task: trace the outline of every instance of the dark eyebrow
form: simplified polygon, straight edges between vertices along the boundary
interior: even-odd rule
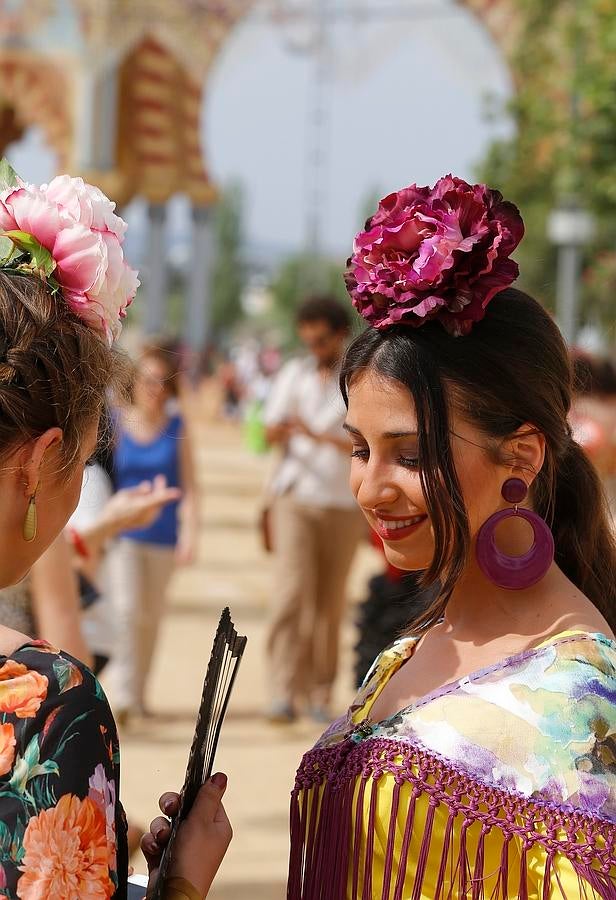
[[[388,439],[394,439],[410,437],[417,437],[417,432],[385,432],[381,437]]]
[[[398,439],[408,437],[417,437],[417,432],[386,432],[382,434],[382,437],[386,439]],[[360,431],[351,425],[345,422],[342,427],[348,432],[359,437],[363,437]]]

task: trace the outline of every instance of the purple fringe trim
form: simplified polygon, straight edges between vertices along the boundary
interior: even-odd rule
[[[496,884],[490,896],[495,900],[509,900],[512,880],[510,844],[515,837],[521,843],[517,891],[519,900],[528,900],[527,853],[537,847],[546,853],[542,900],[563,891],[554,865],[559,856],[569,861],[579,880],[579,897],[595,896],[604,900],[616,900],[616,825],[588,813],[482,784],[451,764],[410,743],[372,738],[357,743],[349,739],[334,747],[316,749],[305,755],[297,775],[291,802],[291,852],[287,900],[377,900],[373,878],[374,843],[377,819],[379,780],[385,772],[395,779],[384,856],[384,878],[379,900],[420,900],[433,839],[432,831],[436,809],[442,805],[448,812],[434,899],[483,900],[484,896],[485,838],[494,831],[503,839],[499,870],[488,875]],[[467,833],[471,826],[480,827],[474,861],[468,860]],[[393,862],[399,812],[405,813],[398,865]],[[423,795],[429,799],[425,822],[416,822],[416,800]],[[409,859],[410,844],[417,829],[423,829],[417,855]],[[401,804],[401,788],[405,783],[411,786],[407,810]],[[461,821],[459,846],[454,847],[454,820]],[[368,820],[363,822],[368,797]]]

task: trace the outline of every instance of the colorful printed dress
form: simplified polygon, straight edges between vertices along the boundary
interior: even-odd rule
[[[288,900],[483,900],[551,900],[555,898],[616,898],[616,643],[600,634],[564,633],[533,649],[520,653],[433,692],[387,720],[372,724],[369,712],[387,681],[414,653],[416,638],[400,639],[377,659],[348,714],[333,724],[300,764],[291,805],[291,851]]]
[[[38,640],[22,646],[9,657],[0,657],[0,900],[101,900],[126,898],[127,864],[126,821],[119,800],[119,753],[116,729],[109,705],[95,677],[81,663]]]

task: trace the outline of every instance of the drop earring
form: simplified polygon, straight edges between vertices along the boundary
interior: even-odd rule
[[[25,541],[31,543],[36,538],[37,530],[36,491],[30,496],[23,524],[22,534]]]
[[[518,590],[533,586],[545,576],[553,561],[555,549],[552,532],[544,520],[538,514],[526,509],[520,509],[518,504],[524,501],[528,492],[527,484],[520,478],[509,478],[504,482],[501,494],[506,501],[513,504],[512,508],[499,511],[491,516],[480,529],[476,544],[476,554],[478,565],[485,576],[496,585],[505,589]],[[495,535],[496,529],[501,522],[512,517],[525,519],[531,526],[534,537],[532,546],[525,554],[515,557],[509,556],[501,552],[496,545]]]

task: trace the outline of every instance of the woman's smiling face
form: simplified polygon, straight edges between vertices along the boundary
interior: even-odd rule
[[[412,397],[406,387],[399,382],[369,370],[356,376],[349,386],[346,428],[352,440],[351,489],[370,526],[382,537],[388,562],[404,570],[428,569],[434,554],[434,538],[419,473],[417,421]],[[475,536],[483,523],[491,514],[505,505],[501,496],[501,487],[507,475],[506,467],[497,463],[488,448],[486,437],[474,426],[452,412],[450,426],[454,462],[467,511],[471,536]]]

